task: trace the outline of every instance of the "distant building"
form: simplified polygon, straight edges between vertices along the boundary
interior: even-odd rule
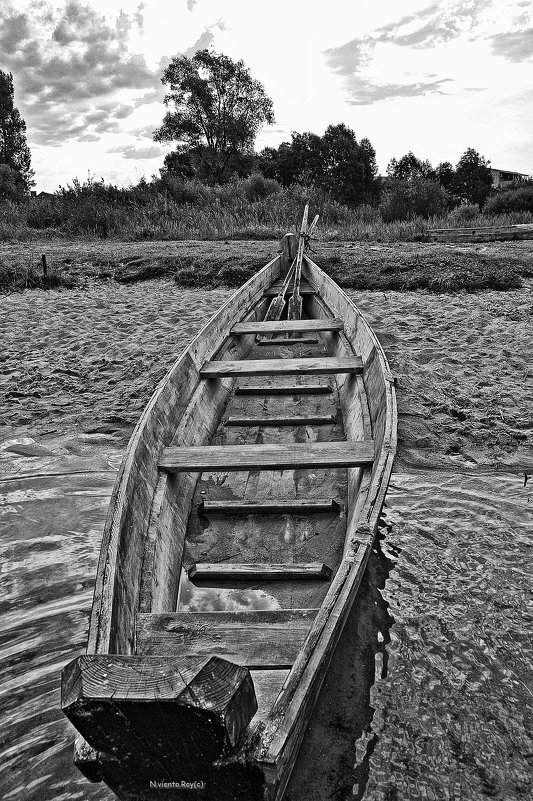
[[[502,170],[491,168],[492,178],[492,186],[494,189],[505,190],[510,188],[514,188],[517,184],[532,180],[532,176],[515,172]]]

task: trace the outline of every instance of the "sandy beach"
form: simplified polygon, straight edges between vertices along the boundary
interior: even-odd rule
[[[159,279],[126,286],[93,280],[86,287],[68,290],[36,290],[1,296],[2,322],[2,393],[0,423],[4,436],[24,430],[26,436],[34,436],[41,447],[74,449],[109,438],[124,441],[154,389],[182,348],[230,294],[229,288],[208,291],[180,288],[171,280]],[[452,293],[347,291],[377,329],[397,380],[400,416],[400,459],[415,464],[532,468],[531,450],[533,390],[533,367],[531,361],[532,279],[525,279],[523,288],[504,292]]]
[[[525,279],[523,287],[505,292],[456,293],[349,291],[380,337],[396,379],[399,410],[399,450],[385,511],[383,536],[373,555],[365,584],[341,642],[287,794],[288,801],[364,798],[376,801],[404,798],[481,800],[489,795],[506,801],[528,797],[533,779],[527,756],[533,743],[530,719],[531,642],[526,598],[533,462],[532,279]],[[6,674],[26,712],[18,717],[14,697],[7,695],[5,734],[5,773],[0,768],[0,784],[14,801],[111,799],[106,787],[87,785],[71,766],[71,730],[59,711],[59,667],[83,648],[100,536],[114,471],[139,414],[174,358],[233,290],[182,289],[168,278],[127,285],[96,280],[71,290],[35,290],[1,296],[1,351],[0,462],[6,486],[14,491],[4,502],[5,535],[0,540],[7,582],[1,612],[11,624],[5,630]],[[39,494],[16,480],[53,461],[89,471],[75,479],[57,478]],[[29,619],[17,629],[17,611],[22,604]],[[39,615],[46,615],[46,638],[38,629]]]

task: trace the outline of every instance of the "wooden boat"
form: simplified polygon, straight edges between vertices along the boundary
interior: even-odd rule
[[[86,653],[63,670],[62,709],[79,732],[74,761],[89,780],[105,782],[122,799],[281,799],[338,639],[358,589],[370,553],[395,454],[397,420],[393,380],[379,341],[362,315],[340,288],[305,255],[300,286],[304,319],[263,322],[268,308],[294,258],[298,238],[287,234],[278,255],[244,285],[220,309],[177,360],[150,400],[131,438],[114,488],[103,539]]]

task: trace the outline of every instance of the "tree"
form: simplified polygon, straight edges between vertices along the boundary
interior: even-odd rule
[[[419,160],[411,150],[406,155],[402,156],[399,160],[392,158],[387,167],[387,174],[389,178],[404,180],[411,180],[415,178],[424,178],[434,180],[435,174],[431,164],[428,160]]]
[[[451,162],[442,162],[437,167],[435,171],[437,181],[443,188],[449,192],[453,192],[455,180],[455,172]]]
[[[292,143],[282,143],[277,150],[270,148],[264,149],[258,157],[258,167],[266,177],[273,178],[285,186],[298,182],[305,185],[314,185],[328,192],[339,202],[355,205],[370,201],[375,197],[377,190],[377,169],[375,152],[369,140],[365,138],[358,143],[354,131],[344,124],[329,125],[323,136],[308,132],[302,133],[292,132]]]
[[[362,159],[363,154],[353,131],[345,125],[341,124],[328,126],[322,138],[322,143],[324,155],[322,183],[323,188],[327,190],[342,203],[360,204],[365,200],[365,166]]]
[[[8,186],[18,186],[17,192],[21,195],[27,194],[34,184],[33,179],[34,174],[31,168],[31,155],[26,140],[26,125],[14,103],[14,91],[12,74],[0,71],[0,164],[5,165],[13,172],[7,181]],[[2,186],[6,186],[7,173],[4,169]]]
[[[252,78],[242,59],[236,62],[227,56],[205,49],[199,51],[191,58],[182,55],[174,58],[163,73],[162,82],[171,88],[164,100],[166,106],[173,106],[173,110],[166,113],[162,126],[154,132],[154,141],[165,142],[178,141],[180,153],[189,151],[192,161],[197,163],[199,175],[214,183],[228,178],[240,159],[251,156],[256,136],[262,126],[274,122],[273,105],[260,82]]]
[[[461,200],[479,205],[480,211],[491,191],[492,185],[492,175],[489,162],[472,148],[468,148],[462,156],[456,166],[454,186],[454,192]]]

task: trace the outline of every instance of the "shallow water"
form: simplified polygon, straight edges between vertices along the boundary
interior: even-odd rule
[[[422,417],[420,391],[413,400],[410,379],[418,376],[414,352],[425,345],[408,339],[421,331],[416,319],[404,331],[386,318],[373,321],[385,338],[393,328],[397,339],[385,345],[394,369],[403,373],[400,457],[389,489],[381,534],[358,599],[340,641],[287,793],[287,801],[361,798],[377,801],[400,799],[527,799],[533,796],[531,625],[532,480],[524,470],[522,453],[514,468],[508,442],[468,444],[468,431],[452,430],[458,447],[447,448],[438,410],[433,417]],[[9,430],[0,444],[0,559],[2,574],[0,597],[0,797],[17,801],[112,799],[105,785],[91,785],[72,767],[72,730],[59,711],[59,677],[62,666],[84,648],[102,527],[123,443],[85,439],[82,447],[39,452],[45,444]],[[472,301],[455,297],[451,303],[457,312]],[[6,450],[18,442],[35,456]],[[503,417],[511,421],[512,403],[507,399]],[[403,294],[397,305],[403,315],[406,302]],[[520,412],[524,420],[532,411],[525,405]],[[439,362],[434,352],[431,357],[437,375]],[[428,330],[438,333],[428,317]],[[420,419],[428,431],[419,433]],[[438,379],[452,381],[450,372]],[[404,407],[410,391],[410,410]]]

